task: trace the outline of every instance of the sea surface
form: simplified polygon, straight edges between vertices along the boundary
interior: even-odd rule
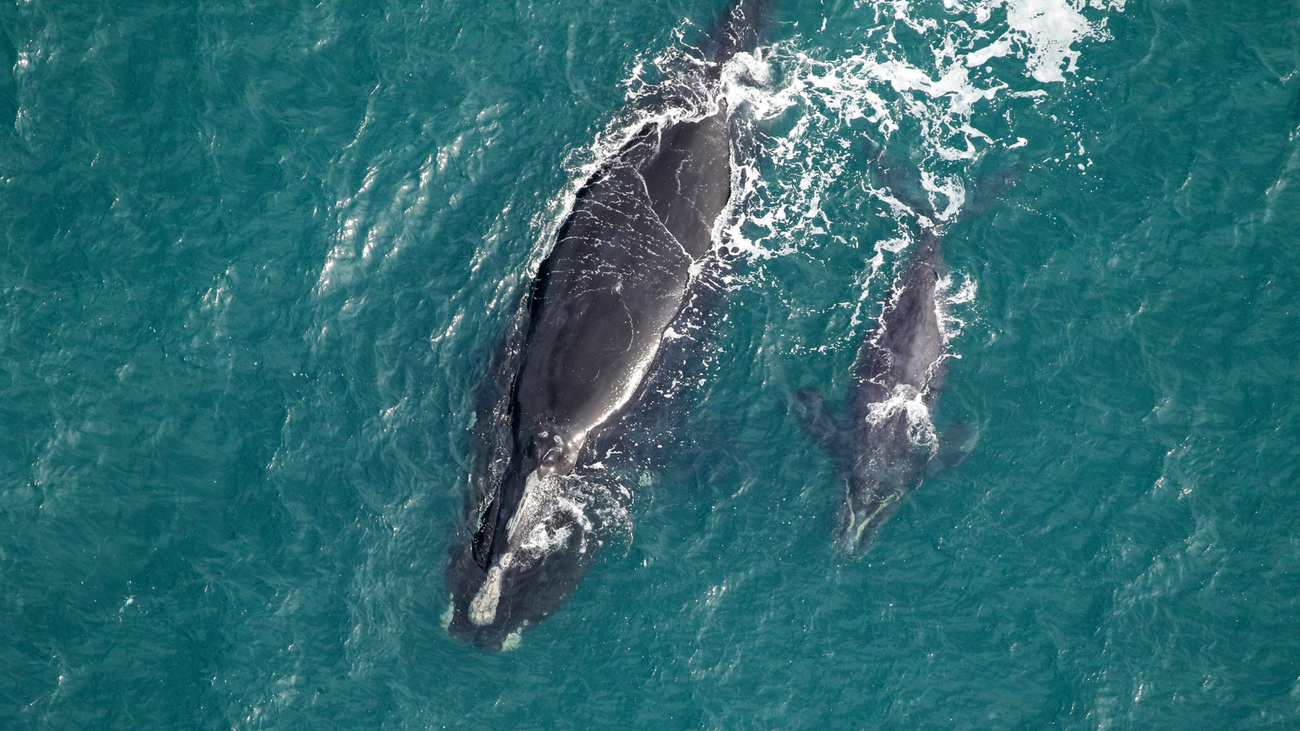
[[[577,188],[631,124],[644,88],[709,26],[721,0],[90,1],[8,0],[0,15],[0,729],[680,728],[685,729],[1300,728],[1300,5],[1294,0],[784,0],[775,9],[768,43],[728,66],[726,92],[750,141],[742,219],[719,236],[737,253],[716,322],[699,339],[677,417],[628,489],[635,496],[573,598],[510,653],[490,654],[452,640],[441,628],[449,544],[459,536],[475,391]],[[831,542],[840,493],[831,464],[789,416],[792,391],[816,386],[841,403],[854,359],[916,238],[914,218],[871,172],[870,143],[908,164],[947,232],[949,375],[931,415],[937,431],[976,435],[964,462],[926,480],[858,562],[842,559]]]

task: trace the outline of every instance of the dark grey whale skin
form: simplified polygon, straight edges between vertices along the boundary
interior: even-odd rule
[[[522,504],[529,475],[562,477],[587,464],[616,433],[620,419],[636,406],[660,353],[666,330],[680,317],[698,280],[699,264],[712,255],[714,227],[730,202],[733,148],[729,109],[718,91],[720,66],[734,54],[754,48],[759,2],[740,0],[727,8],[704,40],[699,68],[665,84],[657,103],[697,111],[679,120],[667,115],[645,124],[580,190],[551,251],[540,267],[524,312],[487,378],[478,412],[464,535],[454,542],[445,581],[452,595],[448,631],[455,637],[485,649],[499,650],[509,636],[541,621],[561,606],[577,587],[595,551],[586,541],[593,528],[576,517],[552,516],[547,528],[570,535],[566,544],[540,558],[526,558],[509,526]],[[493,614],[472,613],[471,606],[495,569],[500,593]]]
[[[1016,163],[979,182],[974,197],[956,219],[938,223],[936,212],[915,178],[881,148],[866,140],[867,153],[880,182],[916,215],[919,234],[915,249],[891,286],[891,296],[875,326],[860,348],[843,417],[837,419],[828,409],[820,392],[808,388],[795,393],[796,415],[804,428],[834,459],[838,481],[843,487],[835,542],[846,558],[858,558],[870,549],[877,530],[896,513],[905,498],[921,484],[928,473],[935,473],[964,459],[973,442],[917,440],[906,410],[891,411],[880,406],[901,392],[920,397],[927,410],[933,411],[946,375],[947,341],[941,326],[947,302],[937,288],[946,271],[943,250],[945,231],[971,215],[985,210],[1014,180],[1020,168]]]
[[[859,557],[870,548],[875,532],[897,511],[904,498],[922,483],[934,445],[916,443],[911,435],[907,411],[884,412],[873,419],[871,412],[901,390],[913,389],[927,407],[932,409],[945,375],[946,341],[941,328],[942,301],[936,293],[944,269],[941,233],[923,227],[915,251],[892,286],[893,298],[886,304],[875,328],[860,348],[843,419],[833,418],[817,390],[807,389],[797,392],[801,420],[809,434],[834,457],[839,483],[844,486],[844,499],[840,506],[836,544],[848,558]]]
[[[869,550],[879,528],[895,514],[906,497],[920,485],[927,474],[946,460],[958,461],[965,455],[949,451],[941,456],[938,444],[917,438],[907,410],[881,407],[900,395],[919,398],[926,408],[932,412],[946,374],[947,341],[941,326],[946,303],[937,287],[945,272],[942,236],[956,221],[938,223],[936,212],[919,184],[919,177],[909,173],[895,158],[869,140],[863,141],[878,181],[916,215],[918,239],[913,252],[891,286],[891,294],[875,326],[859,349],[843,417],[835,418],[816,389],[804,389],[795,393],[796,415],[807,432],[832,456],[843,497],[839,504],[835,544],[847,558],[858,558]],[[1010,182],[1014,168],[981,184],[979,198],[964,210],[959,220],[982,208]]]

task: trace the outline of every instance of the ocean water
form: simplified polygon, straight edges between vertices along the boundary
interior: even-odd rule
[[[874,0],[780,3],[767,45],[729,67],[727,91],[754,140],[744,218],[726,235],[741,251],[712,335],[700,342],[683,411],[633,488],[635,499],[572,600],[510,653],[489,654],[451,640],[440,627],[448,546],[459,524],[475,388],[576,187],[622,128],[661,61],[698,38],[721,2],[135,2],[14,1],[0,10],[0,728],[1300,728],[1300,133],[1300,3],[1153,0]],[[952,360],[932,420],[979,434],[966,461],[924,483],[858,562],[845,562],[830,543],[838,494],[830,464],[787,415],[791,391],[815,385],[841,401],[854,357],[914,240],[909,216],[866,166],[866,138],[909,163],[946,222]]]

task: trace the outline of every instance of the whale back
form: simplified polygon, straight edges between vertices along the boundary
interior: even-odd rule
[[[942,330],[943,302],[937,290],[943,268],[941,236],[928,229],[924,229],[917,249],[894,283],[892,297],[885,305],[875,328],[860,349],[850,396],[849,414],[858,417],[873,404],[888,398],[899,386],[908,386],[929,397],[941,384],[946,343]]]

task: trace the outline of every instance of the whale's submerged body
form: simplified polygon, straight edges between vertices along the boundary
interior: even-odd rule
[[[815,388],[797,392],[798,413],[807,432],[834,458],[838,479],[844,490],[835,541],[846,557],[859,557],[869,549],[879,528],[895,514],[906,497],[920,485],[928,472],[963,458],[970,444],[940,443],[930,414],[945,378],[948,341],[944,329],[947,300],[940,287],[944,271],[943,233],[954,221],[936,225],[934,207],[903,178],[896,162],[877,148],[873,162],[886,186],[912,210],[921,225],[914,251],[894,281],[879,319],[859,351],[843,417],[834,417]],[[1009,178],[987,180],[982,197],[993,196],[1009,182]]]
[[[701,265],[714,249],[715,229],[731,198],[732,150],[730,111],[720,92],[720,66],[735,53],[752,49],[757,33],[753,24],[757,3],[740,1],[723,13],[694,72],[666,82],[658,100],[665,111],[646,123],[581,188],[552,249],[541,266],[514,337],[488,377],[476,424],[477,437],[464,541],[454,543],[446,580],[453,599],[445,619],[450,634],[486,649],[510,649],[522,630],[554,612],[574,590],[593,554],[592,539],[601,522],[582,471],[638,400],[661,351],[666,332],[682,313]]]
[[[898,510],[904,498],[920,484],[938,445],[929,415],[945,375],[946,339],[942,329],[944,301],[938,289],[943,266],[941,235],[929,228],[922,230],[918,248],[895,281],[892,299],[886,304],[875,328],[860,349],[844,417],[837,420],[828,413],[820,395],[811,389],[798,392],[808,430],[834,458],[844,491],[836,542],[843,553],[856,558],[870,547],[875,532]]]

